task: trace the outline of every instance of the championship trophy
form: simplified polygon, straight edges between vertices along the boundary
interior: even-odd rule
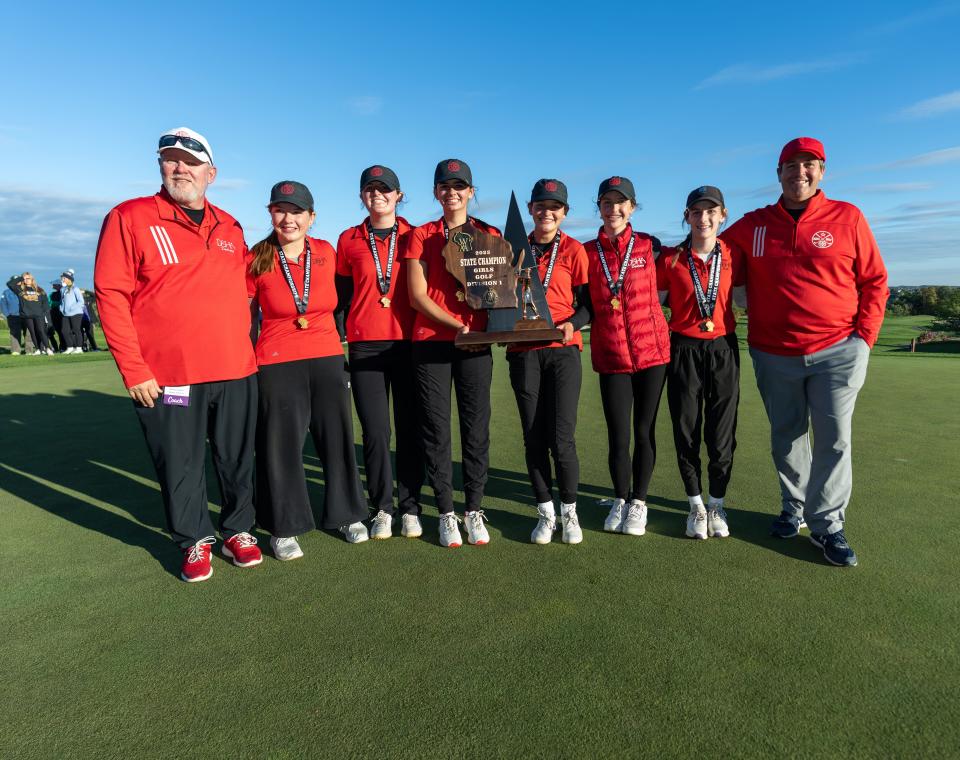
[[[486,331],[472,331],[456,336],[455,345],[459,346],[560,341],[563,333],[554,327],[546,301],[545,291],[531,251],[516,199],[512,192],[503,238],[482,232],[468,222],[450,237],[442,252],[448,271],[462,286],[466,304],[473,309],[485,309],[489,312]]]

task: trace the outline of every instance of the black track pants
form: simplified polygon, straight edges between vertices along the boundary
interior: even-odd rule
[[[224,538],[251,530],[254,523],[253,484],[257,388],[256,374],[243,379],[190,385],[189,405],[185,407],[165,405],[162,397],[157,399],[153,408],[134,405],[159,481],[169,529],[173,540],[184,549],[215,532],[209,513],[205,473],[205,443],[209,438],[213,462],[221,493],[220,530]]]
[[[526,462],[535,500],[539,503],[552,500],[551,453],[555,464],[561,503],[575,503],[579,479],[579,463],[575,440],[575,433],[582,374],[579,348],[575,346],[507,352],[510,380],[516,397],[522,429]]]
[[[460,429],[463,482],[467,511],[480,509],[488,473],[489,455],[490,389],[492,378],[492,355],[490,350],[468,351],[456,348],[452,342],[438,341],[422,341],[413,343],[413,354],[419,403],[420,429],[427,472],[440,514],[453,511],[453,476],[451,438],[451,385],[455,388]]]
[[[259,404],[256,441],[257,461],[257,486],[256,507],[257,523],[276,537],[292,537],[306,533],[316,527],[306,485],[303,450],[307,432],[311,434],[324,475],[324,501],[322,511],[322,528],[333,529],[365,519],[368,513],[356,465],[349,385],[344,356],[339,355],[260,366],[259,373]]]
[[[648,368],[635,373],[599,374],[602,405],[608,430],[608,462],[616,498],[645,500],[656,460],[655,426],[658,409],[668,366],[664,364]],[[630,455],[631,419],[634,444],[632,460]]]
[[[363,450],[369,499],[373,508],[393,513],[393,469],[390,453],[391,426],[390,419],[390,400],[392,395],[394,423],[396,427],[396,461],[397,501],[399,514],[420,514],[420,494],[424,479],[424,463],[417,422],[417,401],[410,341],[368,341],[351,343],[349,347],[351,383],[354,401],[363,433]]]
[[[702,494],[700,450],[701,434],[709,456],[708,469],[709,495],[720,498],[725,496],[730,477],[736,443],[735,439],[739,393],[740,356],[735,336],[726,336],[712,340],[704,340],[673,334],[671,340],[671,361],[669,370],[667,395],[671,414],[678,464],[686,495],[691,496]]]

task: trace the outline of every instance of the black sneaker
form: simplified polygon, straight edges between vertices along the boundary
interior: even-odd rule
[[[857,565],[857,558],[855,553],[848,543],[842,530],[831,534],[822,534],[810,533],[810,542],[823,550],[824,557],[833,565],[838,566],[852,567]]]
[[[776,537],[786,539],[796,537],[799,533],[800,528],[804,525],[802,517],[797,516],[787,511],[782,511],[777,519],[771,524],[770,535]]]

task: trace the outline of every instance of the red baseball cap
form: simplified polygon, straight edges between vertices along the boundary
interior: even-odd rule
[[[785,145],[782,150],[779,159],[778,166],[789,160],[796,154],[805,152],[811,154],[816,158],[825,162],[825,151],[823,145],[819,140],[809,137],[799,137],[792,140]]]

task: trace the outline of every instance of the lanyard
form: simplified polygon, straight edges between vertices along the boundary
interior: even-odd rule
[[[299,294],[284,253],[281,247],[278,245],[279,256],[281,268],[294,299],[298,314],[302,315],[306,312],[308,303],[310,287],[311,273],[311,257],[309,243],[305,238],[304,245],[304,253],[305,257],[304,272],[304,290],[302,298]]]
[[[543,285],[545,292],[549,286],[556,261],[562,233],[558,231],[551,250],[549,261],[546,272],[543,279]],[[533,250],[535,258],[535,264],[539,265],[539,261],[544,252],[540,249],[534,241],[531,234],[530,241],[531,247]]]
[[[721,259],[722,255],[719,241],[717,241],[713,250],[713,256],[710,267],[708,279],[708,290],[704,292],[702,285],[693,260],[694,256],[692,249],[688,250],[688,265],[693,283],[695,297],[702,316],[706,319],[710,319],[714,313],[717,300],[721,267]]]
[[[389,291],[390,287],[395,256],[396,245],[398,230],[398,222],[395,221],[390,235],[387,264],[385,275],[381,265],[376,242],[376,237],[371,227],[368,226],[368,240],[370,248],[376,268],[378,285],[381,295],[386,295]]]
[[[449,240],[449,232],[450,228],[445,218],[441,218],[445,240]],[[473,217],[468,216],[466,221],[463,226],[474,221]]]
[[[599,237],[595,241],[599,256],[601,266],[609,288],[613,296],[616,297],[620,291],[624,283],[625,277],[636,239],[636,235],[632,233],[631,238],[626,251],[620,268],[618,277],[616,282],[614,282],[611,271],[607,262],[605,256]]]

